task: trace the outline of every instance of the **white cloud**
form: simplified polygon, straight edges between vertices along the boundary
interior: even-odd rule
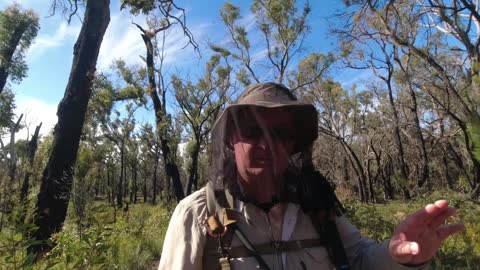
[[[17,107],[15,111],[16,115],[24,114],[22,122],[26,124],[30,128],[25,128],[19,131],[16,135],[16,139],[28,139],[32,136],[36,126],[41,122],[42,126],[40,130],[40,134],[44,135],[48,134],[57,122],[57,118],[56,114],[57,108],[57,104],[49,104],[44,101],[28,97],[17,96]]]
[[[249,13],[245,16],[244,16],[238,20],[238,24],[244,27],[247,32],[251,32],[256,24],[256,19],[254,14],[253,13]]]
[[[356,70],[350,70],[349,73],[345,73],[339,80],[340,80],[341,84],[344,88],[348,88],[355,84],[355,85],[359,86],[360,85],[364,85],[366,81],[367,81],[371,80],[372,72],[369,70],[360,71]]]
[[[104,38],[97,63],[97,70],[107,70],[115,59],[123,59],[128,65],[137,64],[143,64],[140,56],[146,56],[146,51],[145,46],[141,37],[141,32],[136,26],[132,24],[131,20],[127,19],[124,14],[116,14],[112,16],[111,21]],[[191,49],[182,50],[188,42],[188,38],[183,33],[180,27],[174,25],[168,32],[166,39],[165,48],[166,59],[163,64],[176,63],[192,60],[193,53]],[[199,24],[201,25],[188,26],[190,30],[194,35],[195,40],[200,40],[205,35],[208,25],[206,24]],[[143,27],[145,19],[141,17],[137,17],[133,20]],[[159,33],[157,37],[161,38],[162,33]]]
[[[65,22],[61,22],[57,29],[56,29],[55,33],[51,34],[41,34],[35,39],[34,43],[29,50],[29,56],[33,57],[41,55],[44,52],[49,49],[59,47],[63,45],[66,41],[70,41],[70,39],[75,39],[78,35],[80,31],[80,24],[71,24],[69,25]]]
[[[110,23],[105,34],[101,47],[97,63],[97,68],[100,70],[108,69],[114,59],[122,59],[129,63],[136,63],[140,60],[138,56],[142,54],[144,47],[139,31],[131,22],[131,21],[120,14],[116,14],[111,17]]]

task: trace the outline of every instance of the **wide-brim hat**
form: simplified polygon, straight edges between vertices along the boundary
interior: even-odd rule
[[[318,134],[317,130],[318,126],[317,110],[311,103],[307,103],[300,100],[285,86],[281,84],[273,83],[268,83],[250,84],[239,97],[236,102],[226,107],[217,118],[212,129],[212,134],[218,134],[220,132],[226,135],[230,129],[229,123],[233,122],[232,116],[238,110],[244,109],[248,107],[272,108],[286,108],[293,116],[295,131],[296,131],[295,152],[299,152],[305,150],[317,138]],[[223,139],[228,139],[227,136]]]

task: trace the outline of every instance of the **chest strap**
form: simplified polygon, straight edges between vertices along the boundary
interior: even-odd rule
[[[300,251],[307,248],[325,247],[327,245],[326,241],[323,241],[319,239],[305,239],[301,240],[279,241],[265,244],[253,245],[253,247],[257,254],[263,255],[267,255],[286,252],[293,252]],[[247,248],[243,246],[237,247],[232,247],[227,251],[230,258],[234,258],[249,257],[255,256],[255,254]],[[218,254],[211,250],[209,255],[215,255]]]

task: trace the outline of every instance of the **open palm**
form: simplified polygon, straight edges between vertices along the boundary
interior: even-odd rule
[[[397,226],[394,232],[389,245],[389,251],[392,257],[398,262],[402,264],[410,264],[415,265],[424,263],[428,261],[434,256],[444,240],[450,236],[465,229],[464,225],[460,223],[457,224],[443,225],[447,218],[455,214],[455,209],[448,206],[447,200],[439,200],[408,216]]]

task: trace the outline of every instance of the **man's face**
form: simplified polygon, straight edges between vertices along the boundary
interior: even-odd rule
[[[251,108],[240,113],[241,114],[237,119],[238,123],[231,137],[230,142],[234,150],[237,168],[239,174],[241,178],[247,185],[253,185],[259,188],[272,188],[278,185],[278,182],[285,172],[288,166],[288,159],[295,147],[295,133],[292,113],[284,109],[280,108],[270,109]]]

